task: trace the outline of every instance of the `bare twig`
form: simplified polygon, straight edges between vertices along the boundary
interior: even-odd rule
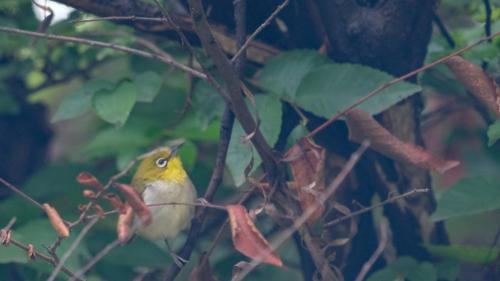
[[[238,50],[233,57],[232,56],[231,62],[235,63],[234,62],[249,45],[260,32],[271,23],[271,22],[279,13],[282,10],[288,5],[289,1],[290,0],[286,0],[281,4],[280,4],[266,20],[250,35],[246,41]]]
[[[449,46],[453,49],[456,45],[453,38],[449,32],[446,26],[439,15],[435,12],[434,11],[433,18],[433,19],[437,26],[440,32],[447,42]]]
[[[448,55],[440,58],[433,62],[421,67],[381,85],[367,94],[363,97],[359,99],[354,103],[350,106],[344,110],[336,114],[319,126],[310,132],[306,137],[310,138],[325,128],[339,118],[352,110],[370,98],[378,94],[387,88],[428,69],[433,67],[444,62],[450,58],[461,54],[482,43],[495,37],[500,35],[500,31],[489,36],[484,37],[471,44]]]
[[[27,252],[27,253],[31,253],[33,257],[40,258],[51,265],[56,266],[57,262],[49,256],[37,251],[31,246],[20,242],[16,240],[11,237],[11,231],[10,229],[15,219],[11,219],[8,225],[0,230],[0,240],[4,246],[13,245]],[[61,267],[61,271],[74,280],[83,281],[81,278],[77,278],[69,269],[63,266]]]
[[[77,280],[82,278],[83,275],[89,270],[101,259],[109,253],[109,252],[120,244],[120,241],[117,239],[107,245],[96,255],[81,269],[74,274],[74,276],[69,280],[72,281]]]
[[[95,217],[97,218],[92,219],[82,230],[71,245],[63,255],[52,272],[47,281],[53,281],[56,279],[59,272],[63,267],[65,262],[69,259],[71,255],[76,249],[84,237],[90,230],[98,221],[100,217]]]
[[[45,210],[41,203],[38,202],[25,193],[23,192],[18,188],[8,182],[2,178],[0,178],[0,183],[1,183],[8,188],[27,201],[31,204],[39,208],[44,211],[46,211]]]
[[[380,231],[379,244],[378,246],[372,255],[367,262],[365,262],[361,270],[355,280],[356,281],[363,281],[370,270],[381,255],[383,252],[387,244],[388,240],[388,227],[387,222],[386,220],[382,220],[379,225],[380,227]]]
[[[384,201],[351,213],[347,215],[334,220],[324,224],[324,227],[330,227],[351,218],[370,211],[376,208],[380,207],[398,200],[404,198],[420,193],[424,193],[429,192],[429,188],[425,188],[421,189],[414,189],[402,194],[396,196],[390,197]]]
[[[491,4],[489,0],[483,0],[483,1],[485,8],[485,28],[485,32],[486,36],[491,36],[491,15],[492,13]],[[492,38],[491,38],[487,40],[490,42],[492,41]]]
[[[319,198],[316,203],[308,208],[296,219],[292,225],[280,233],[270,244],[270,249],[262,254],[257,258],[252,260],[249,264],[240,274],[236,280],[241,280],[260,264],[265,257],[284,243],[288,238],[292,236],[294,232],[301,228],[320,206],[324,204],[335,192],[353,168],[363,154],[369,146],[369,142],[365,141],[361,145],[351,156],[335,179],[332,182],[326,191]]]
[[[15,28],[5,27],[0,27],[0,32],[23,35],[33,37],[37,37],[44,38],[51,40],[75,43],[97,47],[107,48],[143,57],[152,59],[156,59],[166,64],[170,65],[199,78],[203,79],[207,79],[206,75],[198,71],[180,63],[174,60],[170,57],[165,57],[160,54],[145,51],[111,43],[75,37],[49,34],[42,33],[23,30]]]
[[[102,21],[133,21],[131,22],[137,21],[158,22],[162,22],[166,21],[162,18],[154,17],[144,17],[132,15],[133,16],[114,16],[100,17],[96,17],[92,18],[75,20],[71,21],[71,23],[76,23],[76,24],[93,22]]]

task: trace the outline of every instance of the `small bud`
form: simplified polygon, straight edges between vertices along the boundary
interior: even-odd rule
[[[52,225],[60,237],[64,238],[69,236],[70,233],[68,228],[65,224],[55,208],[52,207],[48,204],[46,202],[43,206]]]

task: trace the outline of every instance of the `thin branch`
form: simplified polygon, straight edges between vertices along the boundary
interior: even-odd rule
[[[49,256],[35,250],[31,247],[12,238],[10,229],[6,228],[0,229],[0,242],[5,246],[13,245],[27,252],[28,253],[32,252],[34,257],[39,258],[52,265],[56,266],[57,262]],[[76,276],[67,268],[63,266],[60,270],[73,280],[84,281]]]
[[[205,50],[212,59],[219,73],[224,80],[230,101],[231,108],[242,127],[247,135],[253,134],[251,140],[262,159],[263,165],[270,182],[273,182],[277,171],[277,160],[274,153],[258,127],[247,106],[242,96],[241,87],[242,83],[230,62],[218,44],[211,31],[207,20],[201,0],[189,0],[189,4],[192,18],[194,22],[194,28]]]
[[[109,253],[109,252],[120,244],[120,241],[117,239],[107,245],[96,255],[81,269],[75,273],[73,277],[69,280],[72,281],[77,280],[82,278],[83,275],[88,271],[101,259]]]
[[[372,255],[367,262],[365,262],[362,268],[355,280],[356,281],[363,281],[372,267],[383,252],[387,244],[388,240],[388,227],[387,222],[386,220],[382,220],[379,225],[380,227],[380,239],[379,244],[375,251]]]
[[[271,23],[271,22],[279,13],[282,10],[288,5],[289,1],[290,0],[286,0],[281,4],[280,4],[266,20],[249,36],[245,43],[241,46],[233,57],[232,56],[231,62],[234,62],[240,56],[242,52],[246,50],[249,45],[260,32]]]
[[[324,227],[330,227],[351,218],[362,214],[373,210],[374,209],[385,205],[396,201],[400,199],[408,197],[419,193],[424,193],[429,192],[429,188],[425,188],[421,189],[414,189],[402,194],[395,196],[389,198],[384,201],[351,213],[347,215],[334,220],[324,224]]]
[[[119,51],[147,58],[159,60],[164,63],[170,65],[199,78],[206,80],[207,78],[205,74],[198,71],[180,63],[174,60],[170,57],[165,57],[160,54],[148,52],[143,50],[128,47],[111,43],[75,37],[49,34],[42,33],[23,30],[15,28],[5,27],[0,27],[0,32],[23,35],[25,36],[45,38],[49,40],[68,42],[92,46],[97,47],[113,49]]]
[[[208,202],[212,201],[216,191],[222,180],[228,148],[234,122],[234,115],[227,106],[222,117],[220,130],[219,145],[216,157],[214,170],[213,171],[207,188],[204,197]],[[180,257],[188,261],[199,237],[203,222],[206,216],[206,212],[204,208],[197,208],[195,217],[193,218],[186,242],[182,248],[178,253]],[[172,263],[168,269],[167,273],[164,280],[174,280],[180,271],[180,267],[176,263]]]
[[[144,17],[138,16],[132,15],[134,16],[117,16],[97,17],[85,19],[82,19],[70,21],[70,23],[74,23],[77,24],[93,22],[102,21],[132,21],[132,22],[136,21],[157,22],[164,22],[166,21],[162,18],[154,17]]]
[[[500,31],[489,36],[484,37],[473,43],[446,56],[440,58],[433,62],[421,67],[381,85],[367,94],[363,97],[359,99],[354,103],[350,106],[344,110],[336,114],[319,126],[309,133],[306,137],[308,138],[312,137],[332,123],[339,118],[352,110],[370,98],[378,94],[387,88],[428,69],[433,67],[444,62],[450,58],[459,55],[480,44],[486,41],[494,38],[500,35]]]
[[[241,280],[245,277],[262,262],[262,260],[284,243],[288,238],[292,236],[294,232],[301,228],[320,206],[322,206],[336,191],[353,168],[355,164],[359,161],[361,155],[365,152],[369,145],[369,141],[364,141],[361,145],[351,156],[335,179],[332,182],[326,191],[319,198],[316,203],[308,208],[296,219],[292,225],[280,233],[270,244],[270,249],[260,255],[260,257],[253,259],[248,265],[240,274],[236,280]]]
[[[82,230],[71,245],[63,255],[52,272],[47,281],[53,281],[56,279],[59,272],[63,267],[65,262],[69,259],[71,255],[76,249],[85,236],[90,230],[98,221],[100,217],[95,217],[97,218],[92,219]]]
[[[31,204],[39,208],[45,212],[45,210],[43,206],[38,202],[25,193],[23,192],[18,188],[8,182],[2,178],[0,178],[0,183],[1,183],[8,188],[27,201]]]
[[[485,21],[485,32],[486,36],[491,36],[491,18],[492,12],[491,5],[489,0],[483,0],[483,1],[485,8],[485,12],[486,16]],[[491,42],[492,40],[492,38],[491,38],[487,41]]]
[[[453,49],[456,45],[454,40],[450,33],[449,32],[446,26],[439,15],[435,12],[434,11],[433,18],[433,19],[437,26],[440,32],[447,42],[449,46]]]

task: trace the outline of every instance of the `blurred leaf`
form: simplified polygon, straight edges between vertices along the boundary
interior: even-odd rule
[[[146,136],[138,131],[126,127],[118,129],[111,128],[100,131],[82,150],[82,155],[92,158],[107,156],[118,154],[128,151],[147,146],[151,140]]]
[[[140,266],[144,266],[156,268],[164,268],[171,257],[165,252],[163,251],[150,241],[137,237],[124,246],[116,248],[103,258],[103,261],[119,265],[124,265],[136,267]]]
[[[495,144],[498,139],[500,139],[500,120],[496,120],[493,124],[489,126],[487,131],[488,141],[488,146],[491,146]]]
[[[393,77],[386,73],[366,66],[351,64],[328,64],[314,69],[304,77],[297,90],[296,98],[294,102],[299,106],[317,115],[328,118],[344,110],[379,86],[393,79]],[[384,90],[360,105],[358,108],[370,114],[377,114],[404,99],[422,90],[419,86],[408,82],[401,82]]]
[[[104,120],[115,125],[122,126],[127,119],[136,101],[137,88],[134,84],[128,81],[121,82],[116,89],[111,92],[106,90],[97,91],[93,98],[93,104],[97,114]]]
[[[134,79],[134,83],[138,89],[137,100],[139,102],[152,102],[158,94],[162,85],[162,77],[155,72],[151,71],[147,71],[137,75]]]
[[[50,122],[56,122],[74,118],[81,116],[90,111],[92,106],[92,98],[94,94],[98,91],[103,90],[112,90],[114,86],[112,82],[105,80],[98,79],[94,79],[87,82],[79,89],[72,93],[66,95],[52,118]]]
[[[184,168],[188,170],[188,171],[192,169],[196,163],[197,155],[198,151],[197,147],[194,143],[190,141],[186,141],[182,146],[182,147],[179,152],[180,157],[182,161]]]
[[[274,57],[265,65],[260,74],[259,83],[267,90],[271,93],[290,100],[295,100],[296,92],[303,78],[312,70],[324,64],[328,63],[329,59],[315,51],[311,50],[295,50],[288,52],[284,52]]]
[[[435,264],[437,265],[436,266],[436,270],[438,279],[446,280],[449,281],[453,281],[457,280],[458,277],[460,272],[460,265],[457,261],[446,260]]]
[[[431,219],[434,221],[438,221],[454,217],[479,213],[494,210],[500,208],[500,187],[497,180],[493,178],[480,177],[462,180],[444,191],[440,198],[438,199],[436,211],[432,214]]]
[[[384,268],[380,270],[375,272],[368,277],[367,281],[401,281],[411,272],[418,269],[419,265],[417,261],[411,257],[404,256],[396,258],[396,260],[389,264]]]
[[[202,128],[206,128],[209,124],[217,118],[221,116],[224,109],[224,102],[222,98],[207,82],[203,80],[198,80],[194,85],[192,96],[192,104],[191,104],[194,115],[198,118]]]
[[[419,266],[408,273],[407,277],[409,281],[437,281],[437,274],[434,265],[428,262],[423,262],[418,265]]]
[[[500,254],[500,249],[494,248],[476,246],[462,245],[437,245],[425,244],[425,248],[432,254],[439,257],[451,259],[456,261],[469,263],[480,264],[487,264],[492,262],[496,260]]]
[[[15,114],[19,113],[20,109],[19,105],[18,104],[14,98],[4,90],[1,84],[0,85],[0,114]]]
[[[242,140],[246,135],[243,129],[237,121],[235,121],[228,150],[226,162],[229,171],[237,187],[245,182],[245,176],[244,172],[252,158],[252,153],[250,149],[254,149],[250,141],[246,141],[243,144]],[[268,95],[256,95],[255,98],[256,107],[260,118],[260,129],[264,137],[272,147],[278,139],[278,138],[281,127],[282,117],[282,111],[281,102],[275,97]],[[256,152],[253,152],[253,168],[257,168],[262,161]],[[253,114],[254,110],[252,105],[249,105],[249,109]]]

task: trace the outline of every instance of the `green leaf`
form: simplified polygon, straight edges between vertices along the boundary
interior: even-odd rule
[[[500,254],[500,250],[496,248],[485,247],[464,245],[435,245],[427,244],[424,245],[429,252],[434,255],[439,257],[451,259],[456,261],[463,262],[478,264],[487,264],[492,262],[496,260]]]
[[[81,88],[74,92],[68,95],[66,95],[55,113],[50,122],[56,122],[70,119],[75,118],[81,116],[85,114],[91,110],[92,100],[93,95],[98,91],[103,90],[110,90],[114,88],[114,84],[106,80],[97,79],[93,80],[90,80],[84,84]]]
[[[370,275],[367,281],[403,281],[405,277],[406,277],[414,271],[418,269],[419,265],[415,259],[411,257],[403,256],[398,258],[393,262],[388,265],[384,268]]]
[[[393,77],[388,74],[372,68],[364,66],[352,64],[329,64],[314,69],[304,77],[297,90],[295,103],[299,106],[317,115],[328,118],[344,110],[379,86],[393,79]],[[406,82],[401,82],[384,90],[360,105],[359,108],[371,114],[377,114],[404,99],[421,90],[420,86]]]
[[[246,134],[240,124],[235,122],[232,133],[227,156],[226,164],[236,186],[239,186],[245,182],[245,170],[251,161],[253,156],[253,171],[262,162],[256,151],[252,152],[253,146],[250,141],[242,141]],[[260,119],[260,129],[264,137],[272,147],[278,139],[279,133],[281,128],[282,114],[281,102],[275,97],[267,95],[257,95],[255,98],[256,106]],[[254,111],[253,106],[249,105],[250,112]]]
[[[285,52],[271,59],[262,70],[259,79],[260,85],[273,94],[283,97],[290,100],[294,100],[297,90],[303,77],[315,68],[328,63],[328,58],[320,54],[316,51],[310,50],[293,50],[295,51]]]
[[[124,81],[112,92],[104,90],[99,91],[94,95],[93,104],[97,114],[104,120],[115,125],[121,126],[125,123],[136,101],[136,95],[137,89],[135,85],[128,81]]]
[[[495,144],[498,139],[500,139],[500,120],[496,120],[493,124],[489,126],[487,131],[488,141],[488,146],[491,146]]]
[[[196,145],[191,141],[186,141],[183,145],[179,152],[180,157],[182,160],[183,165],[185,169],[190,170],[193,168],[196,163],[197,156],[198,150]]]
[[[140,74],[135,77],[134,82],[138,90],[137,97],[137,102],[152,102],[158,94],[162,85],[162,77],[155,72],[151,71],[147,71]]]
[[[123,247],[117,247],[102,259],[105,261],[119,265],[126,265],[136,267],[140,266],[144,266],[156,268],[163,268],[165,264],[169,259],[169,255],[160,249],[154,244],[148,240],[140,239],[135,239],[128,244]]]
[[[492,178],[479,177],[475,178],[464,179],[446,190],[438,200],[436,211],[432,214],[431,219],[434,221],[438,221],[454,217],[479,213],[494,210],[500,208],[500,186],[497,179]]]

